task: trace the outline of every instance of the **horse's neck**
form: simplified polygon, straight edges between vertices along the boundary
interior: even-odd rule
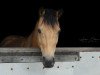
[[[33,30],[31,34],[27,39],[26,46],[30,47],[34,47],[37,48],[38,47],[37,40],[37,32],[38,24],[42,22],[37,22],[36,26],[34,30],[34,32]]]
[[[31,47],[33,47],[37,48],[38,47],[37,40],[37,34],[35,33],[35,29],[27,39],[26,46]]]

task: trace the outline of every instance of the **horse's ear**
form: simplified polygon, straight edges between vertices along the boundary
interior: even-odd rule
[[[39,9],[39,15],[42,16],[45,14],[45,9],[43,7]]]
[[[57,17],[60,18],[64,11],[62,10],[64,9],[61,9],[57,11]]]

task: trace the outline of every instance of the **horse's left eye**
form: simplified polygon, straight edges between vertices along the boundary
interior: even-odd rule
[[[38,29],[38,33],[41,33],[41,31],[42,30]]]

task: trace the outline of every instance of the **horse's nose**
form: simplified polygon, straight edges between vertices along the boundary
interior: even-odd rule
[[[45,68],[49,68],[53,67],[55,62],[54,58],[49,59],[49,60],[44,57],[43,58],[43,64]]]

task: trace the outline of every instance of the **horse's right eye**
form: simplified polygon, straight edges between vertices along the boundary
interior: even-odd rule
[[[41,33],[41,31],[42,30],[38,29],[38,33]]]

